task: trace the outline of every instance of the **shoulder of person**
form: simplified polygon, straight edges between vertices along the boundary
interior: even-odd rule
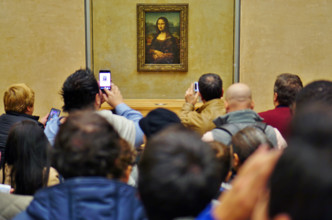
[[[98,114],[105,118],[108,122],[112,124],[117,123],[123,123],[134,124],[133,122],[125,117],[111,113],[113,112],[109,110],[100,110],[102,111],[97,111],[97,115]]]

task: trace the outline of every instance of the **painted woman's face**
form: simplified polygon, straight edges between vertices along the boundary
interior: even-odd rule
[[[158,27],[158,30],[161,32],[165,31],[165,24],[164,20],[160,19],[159,19],[157,23]]]

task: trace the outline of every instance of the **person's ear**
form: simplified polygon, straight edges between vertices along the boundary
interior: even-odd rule
[[[32,115],[34,110],[34,106],[28,106],[26,110],[25,114]]]
[[[219,98],[222,98],[224,94],[224,90],[222,88],[221,97]]]
[[[224,104],[226,112],[227,114],[229,111],[229,104],[227,100],[225,98],[224,100]]]
[[[197,95],[198,93],[198,97],[200,97],[200,98],[203,103],[207,101],[202,97],[202,96],[200,92],[198,90]]]
[[[239,166],[240,166],[240,162],[239,157],[237,153],[233,153],[233,166],[235,170],[238,170]]]
[[[273,95],[273,100],[274,106],[278,106],[279,104],[278,99],[278,95],[275,91]]]
[[[250,105],[250,109],[252,109],[253,110],[255,105],[254,102],[255,101],[251,101]]]
[[[95,97],[95,109],[98,110],[101,106],[101,98],[99,93],[97,93]]]
[[[274,91],[273,97],[273,101],[276,102],[278,97],[278,94],[275,92]]]

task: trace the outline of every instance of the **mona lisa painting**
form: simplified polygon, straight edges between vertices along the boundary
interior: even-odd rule
[[[138,71],[187,71],[188,61],[188,47],[187,49],[188,41],[187,32],[188,22],[188,4],[171,4],[163,5],[137,4],[137,65]]]

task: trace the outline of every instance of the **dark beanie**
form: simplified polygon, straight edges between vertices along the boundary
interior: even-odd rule
[[[146,117],[142,118],[139,122],[139,124],[141,128],[148,139],[149,138],[154,134],[162,130],[168,126],[172,124],[180,124],[181,122],[178,116],[173,112],[167,109],[163,108],[158,108],[149,112]]]

